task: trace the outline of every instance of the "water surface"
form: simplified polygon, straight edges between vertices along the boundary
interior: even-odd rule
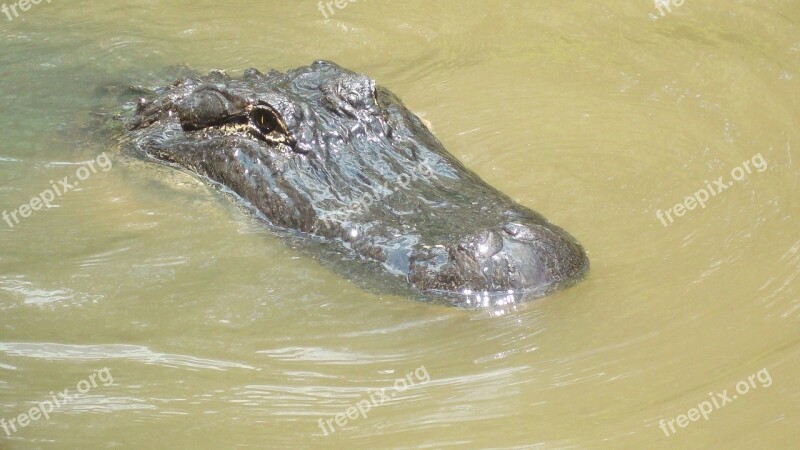
[[[0,427],[0,449],[145,448],[794,448],[800,440],[800,362],[800,153],[800,4],[791,0],[686,2],[662,16],[652,2],[592,1],[359,1],[325,18],[314,1],[58,1],[40,3],[11,21],[0,14],[0,208],[11,212],[106,152],[112,162],[12,227],[0,221],[0,418],[14,419],[67,388],[73,393],[94,375],[91,389],[9,436]],[[90,113],[111,105],[116,87],[156,78],[163,68],[183,63],[202,71],[221,68],[236,76],[248,67],[283,70],[326,58],[379,80],[429,123],[448,150],[497,188],[571,232],[589,251],[593,271],[585,282],[551,297],[498,310],[463,310],[366,293],[306,255],[286,245],[218,191],[188,175],[126,157],[97,129]],[[673,208],[722,176],[730,186],[691,211]],[[680,416],[725,392],[737,397],[688,425]],[[363,401],[376,401],[369,411],[338,426],[334,418]],[[753,170],[739,181],[731,176],[746,160]],[[335,431],[319,427],[332,418]],[[375,397],[385,387],[391,400]],[[670,209],[672,221],[657,218]]]

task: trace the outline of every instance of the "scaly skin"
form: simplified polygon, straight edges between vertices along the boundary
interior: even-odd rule
[[[205,77],[182,78],[173,85],[155,91],[154,99],[141,99],[127,125],[134,150],[162,162],[176,165],[228,187],[265,217],[273,225],[324,244],[328,259],[338,256],[342,268],[368,264],[383,272],[379,284],[391,283],[427,299],[442,299],[455,305],[498,304],[544,295],[579,281],[588,272],[589,262],[580,244],[565,231],[485,183],[448,153],[422,122],[402,104],[396,96],[367,77],[322,61],[283,73],[273,71],[265,76],[252,68],[236,81],[217,71]]]

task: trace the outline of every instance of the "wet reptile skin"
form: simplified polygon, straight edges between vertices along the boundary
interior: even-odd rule
[[[487,184],[448,153],[419,118],[409,111],[396,96],[367,77],[325,61],[285,72],[247,70],[240,79],[232,79],[217,70],[205,76],[182,77],[173,84],[155,89],[149,97],[141,99],[126,119],[127,141],[135,153],[188,170],[230,189],[272,225],[323,246],[329,265],[350,268],[365,264],[376,277],[372,287],[379,291],[406,291],[416,297],[461,305],[501,304],[544,295],[579,281],[588,272],[589,261],[581,245],[562,229]]]

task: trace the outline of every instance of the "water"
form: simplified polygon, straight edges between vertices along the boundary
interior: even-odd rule
[[[0,419],[39,418],[13,433],[0,432],[0,449],[129,448],[797,448],[800,336],[799,130],[800,108],[800,4],[792,1],[686,2],[662,16],[652,2],[457,1],[353,2],[326,20],[315,2],[105,1],[56,1],[34,5],[12,21],[0,14],[0,207],[11,212],[64,178],[75,181],[83,162],[94,160],[96,170],[74,187],[11,227],[0,221]],[[109,104],[109,91],[181,62],[203,71],[221,67],[234,75],[249,67],[285,69],[327,58],[378,79],[430,123],[449,151],[496,187],[570,231],[589,250],[593,272],[584,283],[556,295],[502,310],[462,310],[369,294],[280,241],[219,192],[183,173],[123,157],[101,132],[93,132],[91,112]],[[698,207],[695,203],[720,175],[729,186]],[[53,395],[65,401],[42,418]],[[369,405],[363,416],[349,407]],[[105,152],[111,167],[96,160]]]

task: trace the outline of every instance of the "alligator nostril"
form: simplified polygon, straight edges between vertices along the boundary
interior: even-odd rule
[[[515,237],[519,233],[519,229],[517,224],[508,224],[504,226],[503,225],[502,230],[513,237]]]
[[[507,224],[502,227],[502,231],[514,238],[518,240],[532,241],[544,239],[544,231],[537,226],[528,226],[513,222]]]

